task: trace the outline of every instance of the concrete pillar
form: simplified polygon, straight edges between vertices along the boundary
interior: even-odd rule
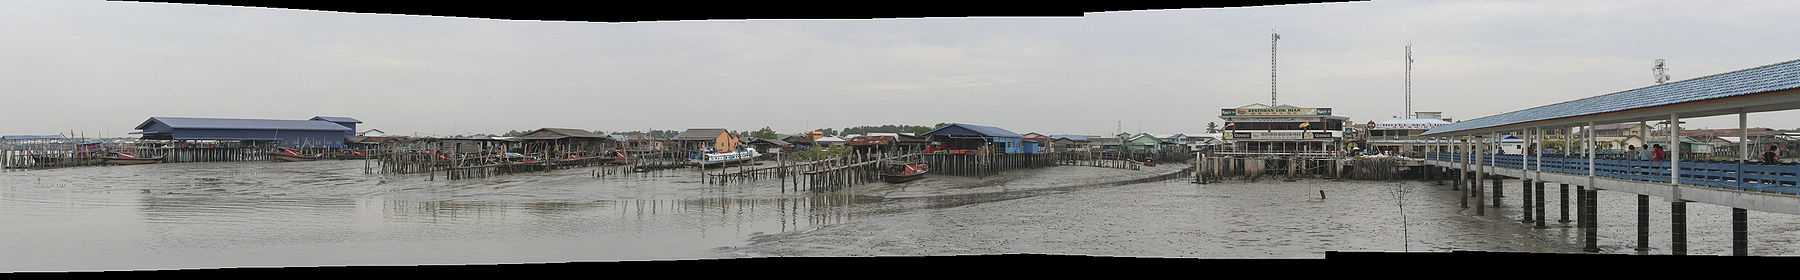
[[[1546,223],[1547,218],[1545,215],[1545,193],[1545,183],[1540,180],[1535,182],[1535,207],[1535,228],[1542,229],[1547,228]]]
[[[1750,138],[1747,132],[1747,114],[1740,109],[1739,118],[1740,139],[1739,144],[1739,159],[1736,168],[1737,173],[1736,183],[1741,190],[1743,187],[1743,167],[1749,159],[1750,150],[1749,141]]]
[[[1498,209],[1502,206],[1501,201],[1503,195],[1502,191],[1504,187],[1503,183],[1503,178],[1499,176],[1493,176],[1493,178],[1491,194],[1494,208]],[[1493,140],[1492,147],[1487,150],[1491,158],[1490,161],[1491,166],[1490,173],[1497,172],[1500,166],[1498,162],[1498,152],[1501,147],[1500,142],[1502,138],[1500,134],[1496,132]]]
[[[1585,244],[1584,251],[1591,252],[1599,252],[1597,245],[1597,229],[1598,225],[1597,200],[1598,189],[1588,188],[1585,192],[1584,198],[1586,202],[1584,208],[1586,215],[1583,220],[1586,224],[1584,235],[1584,242]]]
[[[1439,176],[1442,172],[1440,167],[1432,166],[1427,166],[1423,168],[1425,174],[1428,180],[1432,180],[1434,184],[1439,186],[1443,185],[1443,181],[1441,176]],[[1427,158],[1432,158],[1428,156]]]
[[[1453,186],[1453,190],[1461,191],[1467,183],[1468,171],[1467,141],[1463,138],[1462,143],[1455,143],[1453,151],[1457,156],[1457,163],[1459,163],[1461,167],[1456,170],[1458,173]],[[1467,208],[1466,200],[1461,207]]]
[[[1686,225],[1685,221],[1686,215],[1685,207],[1686,201],[1674,200],[1671,203],[1671,250],[1673,255],[1686,255]]]
[[[1475,197],[1476,215],[1481,216],[1485,215],[1486,204],[1482,203],[1482,187],[1483,189],[1482,181],[1486,179],[1485,176],[1489,166],[1485,161],[1487,156],[1485,151],[1487,151],[1486,143],[1477,138],[1477,142],[1478,148],[1474,154],[1477,165],[1476,174],[1471,191]]]
[[[1738,208],[1732,208],[1732,232],[1733,256],[1747,256],[1747,213],[1746,209]]]
[[[1502,196],[1503,182],[1502,178],[1498,176],[1491,177],[1492,183],[1492,201],[1493,207],[1497,209],[1502,207]]]
[[[1569,218],[1569,184],[1561,182],[1559,191],[1560,193],[1560,197],[1559,201],[1560,207],[1559,223],[1566,224],[1572,221]]]
[[[1472,189],[1472,180],[1470,180],[1469,164],[1472,156],[1468,153],[1469,149],[1469,141],[1465,137],[1457,150],[1459,157],[1459,161],[1462,168],[1458,170],[1459,174],[1457,181],[1457,185],[1463,193],[1459,194],[1460,198],[1460,205],[1461,209],[1465,209],[1469,208],[1468,200],[1469,196],[1467,194],[1468,190]]]
[[[1532,213],[1533,215],[1532,192],[1532,179],[1522,179],[1521,196],[1522,200],[1521,203],[1522,207],[1521,215],[1522,217],[1520,221],[1526,224],[1531,224],[1533,221]]]
[[[1574,199],[1576,215],[1576,225],[1578,229],[1583,229],[1587,226],[1586,222],[1588,221],[1587,213],[1588,214],[1587,202],[1588,195],[1586,186],[1576,185],[1575,188],[1576,198]]]
[[[1637,246],[1636,250],[1639,252],[1645,252],[1649,251],[1649,196],[1640,194],[1637,197]]]
[[[1670,147],[1665,149],[1669,155],[1667,159],[1671,161],[1670,178],[1672,185],[1679,185],[1680,170],[1679,167],[1681,159],[1680,155],[1682,151],[1679,140],[1679,133],[1680,127],[1678,115],[1671,114],[1669,120],[1669,135]],[[1679,201],[1679,192],[1674,198]]]

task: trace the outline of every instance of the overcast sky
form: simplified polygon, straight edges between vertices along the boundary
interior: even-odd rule
[[[1674,80],[1800,59],[1800,1],[1412,1],[1098,13],[1066,18],[947,18],[852,20],[759,20],[616,23],[516,21],[173,4],[0,0],[0,117],[0,135],[78,131],[122,135],[150,116],[304,119],[317,115],[349,116],[393,134],[464,134],[551,127],[620,130],[720,127],[738,130],[770,126],[783,133],[861,125],[963,122],[995,125],[1019,132],[1111,134],[1121,122],[1124,130],[1158,133],[1201,132],[1222,108],[1268,101],[1270,31],[1280,32],[1280,102],[1297,106],[1328,107],[1359,122],[1401,115],[1405,44],[1413,43],[1415,109],[1466,119],[1651,85],[1653,60],[1666,58]],[[1800,113],[1753,114],[1752,126],[1800,127]],[[1735,127],[1735,118],[1716,118],[1689,126]]]

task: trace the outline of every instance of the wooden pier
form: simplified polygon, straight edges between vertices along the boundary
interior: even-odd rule
[[[83,139],[66,139],[54,141],[20,141],[0,143],[0,169],[11,170],[20,170],[109,165],[105,160],[115,152],[126,153],[145,159],[157,159],[156,163],[225,162],[270,161],[281,146],[269,141],[136,140],[100,142]],[[302,144],[291,147],[303,154],[319,154],[328,159],[341,158],[351,152],[369,153],[367,149],[335,148],[322,148],[326,145],[311,145]]]

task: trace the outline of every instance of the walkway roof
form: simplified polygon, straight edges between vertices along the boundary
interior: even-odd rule
[[[1422,134],[1428,136],[1464,135],[1534,127],[1568,125],[1583,122],[1622,122],[1665,119],[1671,114],[1678,114],[1684,117],[1698,117],[1746,112],[1774,111],[1800,108],[1800,77],[1800,59],[1785,62],[1668,83],[1493,115],[1437,127]]]

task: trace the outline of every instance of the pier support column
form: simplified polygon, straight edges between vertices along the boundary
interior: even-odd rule
[[[1636,250],[1639,252],[1649,252],[1649,196],[1641,194],[1637,196],[1637,246]]]
[[[1499,206],[1499,200],[1502,197],[1507,197],[1507,194],[1503,194],[1502,190],[1507,190],[1507,185],[1500,185],[1505,182],[1508,178],[1499,178],[1499,176],[1494,176],[1494,206]]]
[[[1468,164],[1466,149],[1466,145],[1461,145],[1454,151],[1458,154],[1457,159],[1462,168],[1455,169],[1457,175],[1452,190],[1460,191],[1467,186],[1468,172]],[[1466,202],[1464,203],[1463,208],[1467,208]]]
[[[1427,175],[1429,177],[1434,181],[1434,185],[1440,186],[1444,183],[1442,179],[1442,171],[1441,167],[1432,166],[1426,169],[1428,170]]]
[[[1559,201],[1560,207],[1559,223],[1563,224],[1567,224],[1572,221],[1569,218],[1569,184],[1565,183],[1561,183],[1559,189],[1560,197]]]
[[[1533,208],[1532,199],[1532,188],[1531,188],[1533,180],[1529,179],[1522,179],[1521,196],[1522,199],[1521,204],[1522,205],[1521,218],[1520,222],[1527,224],[1531,224],[1533,221],[1532,212]]]
[[[1732,240],[1733,256],[1747,256],[1747,213],[1746,209],[1738,208],[1732,208]]]
[[[1590,252],[1599,252],[1597,245],[1597,234],[1598,222],[1597,218],[1598,214],[1597,199],[1598,189],[1589,188],[1585,191],[1584,200],[1586,201],[1584,208],[1586,216],[1582,219],[1586,224],[1584,235],[1585,251]]]
[[[1534,190],[1535,194],[1535,228],[1542,229],[1547,228],[1546,223],[1547,218],[1545,215],[1546,208],[1545,203],[1545,183],[1541,180],[1535,182]]]
[[[1486,204],[1482,202],[1482,181],[1486,179],[1486,171],[1490,170],[1485,161],[1485,155],[1486,147],[1485,143],[1481,142],[1480,138],[1477,138],[1477,145],[1478,149],[1475,149],[1474,157],[1476,165],[1474,183],[1470,191],[1474,198],[1477,216],[1485,216]]]
[[[1457,179],[1457,183],[1460,200],[1460,207],[1463,209],[1468,209],[1469,205],[1468,201],[1471,196],[1469,190],[1473,189],[1473,180],[1469,180],[1470,175],[1464,168]]]
[[[1686,215],[1685,207],[1686,201],[1674,200],[1671,204],[1671,255],[1686,255],[1686,225],[1685,221]]]
[[[1493,207],[1497,209],[1502,207],[1502,201],[1503,181],[1501,177],[1496,176],[1492,178],[1492,201]]]

